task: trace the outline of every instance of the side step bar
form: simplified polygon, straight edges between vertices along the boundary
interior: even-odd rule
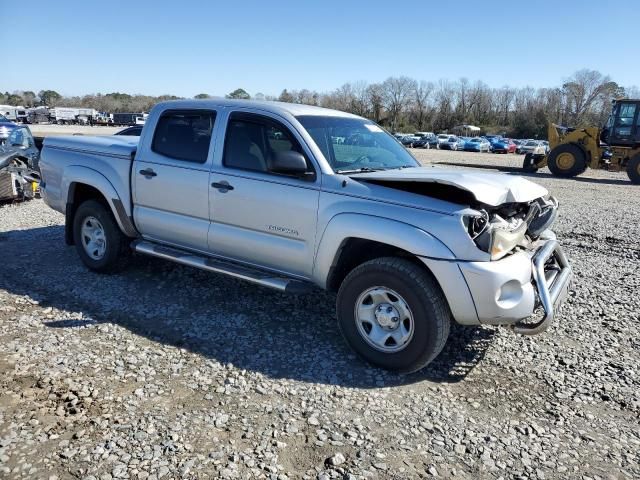
[[[266,272],[249,268],[230,262],[200,255],[178,249],[155,244],[144,240],[138,240],[133,242],[131,246],[135,252],[160,258],[181,264],[216,273],[224,274],[256,284],[288,293],[300,294],[310,292],[313,288],[313,284],[292,278],[271,276]]]

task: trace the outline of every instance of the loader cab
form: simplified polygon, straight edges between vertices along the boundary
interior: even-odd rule
[[[632,147],[636,145],[640,145],[640,100],[619,100],[614,102],[612,112],[602,133],[601,140],[612,146],[627,146]]]

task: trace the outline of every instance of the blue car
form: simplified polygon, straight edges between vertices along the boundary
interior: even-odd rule
[[[12,122],[2,115],[0,115],[0,145],[2,145],[6,140],[14,129],[18,127],[17,123]]]
[[[515,152],[516,146],[508,139],[500,137],[495,137],[491,142],[491,151],[495,153],[508,153]]]
[[[464,150],[466,151],[485,152],[489,152],[491,148],[490,142],[484,138],[480,137],[475,137],[466,141],[464,146]]]

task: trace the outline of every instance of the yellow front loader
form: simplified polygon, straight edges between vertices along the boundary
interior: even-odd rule
[[[550,124],[548,130],[549,145],[550,149],[548,153],[539,152],[529,153],[524,157],[523,169],[531,172],[547,166],[554,175],[567,178],[579,175],[589,167],[593,169],[603,168],[614,171],[625,170],[633,184],[640,184],[640,100],[616,100],[606,126],[601,129],[597,127],[573,128]]]

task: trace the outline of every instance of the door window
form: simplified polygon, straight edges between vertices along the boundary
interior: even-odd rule
[[[632,127],[636,110],[636,104],[622,103],[619,107],[619,112],[615,123],[614,132],[614,136],[619,138],[630,137],[632,134]]]
[[[9,137],[9,141],[8,143],[12,146],[23,148],[27,148],[30,146],[29,142],[29,138],[26,133],[26,129],[21,128],[17,128],[12,131]]]
[[[205,163],[207,159],[210,145],[211,137],[215,119],[215,112],[198,110],[182,110],[178,111],[165,111],[159,119],[154,134],[152,145],[153,151],[163,156],[187,162],[200,163]]]
[[[226,132],[223,160],[224,166],[237,169],[269,173],[274,156],[277,152],[292,151],[303,153],[299,144],[288,129],[283,125],[273,119],[259,115],[235,113],[231,115]]]

